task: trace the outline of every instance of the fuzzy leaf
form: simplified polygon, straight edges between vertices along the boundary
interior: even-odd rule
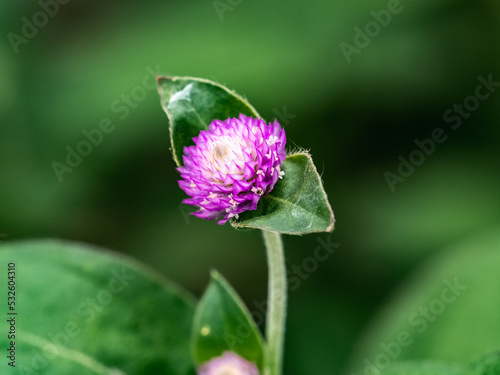
[[[254,228],[288,234],[293,234],[297,235],[316,232],[328,232],[333,230],[334,216],[323,187],[322,182],[310,155],[305,153],[297,153],[287,157],[281,166],[285,174],[283,178],[277,182],[273,190],[261,198],[256,211],[248,211],[240,214],[238,219],[230,222],[235,228]]]
[[[201,130],[206,130],[213,119],[224,120],[231,117],[237,117],[241,114],[254,117],[259,117],[254,108],[243,98],[234,92],[223,86],[214,82],[204,79],[188,77],[157,77],[158,87],[162,106],[168,118],[169,124],[172,156],[178,167],[183,164],[182,158],[184,147],[194,145],[192,138],[197,136]]]

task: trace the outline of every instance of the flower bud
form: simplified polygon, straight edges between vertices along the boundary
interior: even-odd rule
[[[234,353],[227,351],[229,352],[224,352],[222,356],[214,358],[200,366],[198,370],[198,375],[259,375],[259,372],[255,364],[246,360]]]

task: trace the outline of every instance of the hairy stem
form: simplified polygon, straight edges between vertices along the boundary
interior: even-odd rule
[[[269,271],[268,292],[268,302],[266,328],[267,347],[266,349],[264,367],[264,375],[282,375],[282,369],[283,347],[285,328],[287,293],[287,282],[283,246],[280,234],[275,232],[263,231],[263,235],[266,248]]]

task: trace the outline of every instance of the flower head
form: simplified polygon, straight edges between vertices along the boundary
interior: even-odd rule
[[[254,364],[231,352],[224,352],[222,356],[214,358],[202,365],[198,370],[198,375],[259,375],[258,369]]]
[[[216,120],[212,121],[207,130],[201,131],[197,137],[193,138],[195,145],[184,148],[184,166],[178,168],[182,178],[179,182],[180,187],[191,197],[182,202],[200,208],[193,215],[205,219],[215,220],[220,219],[218,223],[223,224],[231,217],[238,217],[238,214],[248,210],[255,210],[261,197],[272,190],[278,179],[282,177],[284,173],[280,167],[286,156],[285,148],[286,140],[285,132],[276,120],[268,125],[262,120],[251,118],[242,114],[237,118],[230,118],[224,121]]]

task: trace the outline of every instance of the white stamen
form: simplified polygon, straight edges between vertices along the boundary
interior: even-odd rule
[[[228,215],[231,219],[231,217],[235,217],[237,219],[240,217],[238,216],[240,215],[231,213]]]
[[[259,187],[260,188],[254,187],[253,186],[251,190],[254,194],[261,195],[259,196],[263,195],[263,189]]]

